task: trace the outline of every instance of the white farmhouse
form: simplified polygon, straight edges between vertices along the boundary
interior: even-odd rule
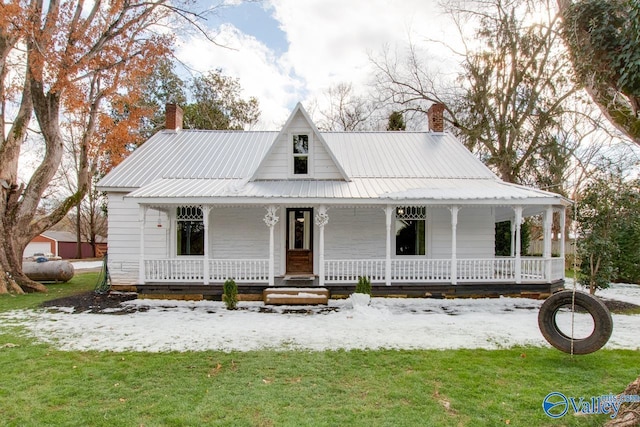
[[[214,131],[182,130],[182,110],[174,105],[167,105],[167,129],[154,135],[101,181],[98,188],[108,193],[109,231],[108,248],[110,273],[115,285],[134,285],[139,292],[220,295],[222,282],[233,277],[244,293],[261,292],[265,287],[298,284],[327,287],[333,294],[350,292],[360,276],[369,276],[376,294],[437,295],[550,293],[564,286],[564,247],[559,254],[551,254],[551,226],[554,213],[562,226],[569,201],[556,194],[503,182],[449,133],[443,132],[442,105],[435,105],[429,110],[430,132],[320,132],[299,103],[280,131]],[[525,217],[542,214],[545,244],[542,257],[525,257],[520,254],[520,225]],[[500,257],[495,255],[495,223],[512,221],[512,256]]]

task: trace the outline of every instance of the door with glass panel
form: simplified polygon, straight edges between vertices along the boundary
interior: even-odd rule
[[[296,209],[287,209],[286,267],[286,272],[288,275],[297,274],[313,274],[313,210],[309,208]]]

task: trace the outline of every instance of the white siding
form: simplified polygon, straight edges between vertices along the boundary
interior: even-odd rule
[[[210,226],[210,258],[219,259],[267,259],[269,255],[269,229],[265,224],[263,220],[266,210],[260,207],[225,207],[211,209]],[[282,222],[283,216],[279,214]]]
[[[288,134],[282,133],[276,142],[272,150],[264,161],[257,176],[257,179],[264,179],[268,180],[273,179],[287,179],[289,172],[289,158]]]
[[[138,220],[139,213],[137,203],[130,200],[124,199],[124,193],[108,193],[108,243],[109,269],[112,280],[115,284],[131,284],[136,282],[138,276],[139,254],[139,234],[140,232]]]
[[[457,258],[490,258],[494,256],[495,248],[495,228],[492,208],[488,207],[464,207],[459,210],[457,226]],[[430,258],[438,259],[451,257],[451,214],[449,210],[444,208],[428,209],[429,224],[428,235],[430,246]]]
[[[428,253],[428,257],[434,259],[447,259],[451,258],[451,215],[449,210],[445,208],[427,208],[428,225],[427,236],[429,248]]]
[[[136,282],[138,277],[140,229],[138,204],[133,200],[124,198],[124,193],[108,193],[108,213],[109,217],[108,240],[109,269],[112,280],[117,284],[131,284]],[[168,220],[165,214],[149,208],[146,215],[145,232],[145,259],[156,259],[169,257],[167,245],[169,234]],[[159,222],[163,227],[158,227]]]
[[[329,222],[325,227],[325,259],[354,259],[385,258],[386,246],[386,224],[385,213],[382,208],[333,208],[328,211],[329,217]]]
[[[495,223],[492,208],[488,207],[470,207],[460,209],[458,216],[457,237],[458,235],[457,248],[457,254],[458,258],[490,258],[494,257],[495,251]]]
[[[313,177],[316,179],[334,179],[342,180],[343,178],[326,148],[318,139],[316,135],[312,138],[314,143],[313,148],[313,162],[312,166],[313,170]]]

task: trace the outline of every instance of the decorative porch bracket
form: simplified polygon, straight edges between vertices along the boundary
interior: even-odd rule
[[[278,222],[280,218],[276,215],[279,207],[271,205],[266,208],[267,212],[263,220],[268,227],[270,232],[269,239],[269,246],[268,285],[270,286],[274,286],[275,282],[274,278],[275,274],[275,261],[274,234],[274,227]]]
[[[319,228],[319,286],[325,286],[325,250],[324,229],[329,221],[329,217],[327,213],[327,206],[321,205],[318,209],[315,218],[315,223]]]
[[[146,222],[146,214],[148,207],[140,205],[139,208],[139,213],[140,239],[139,243],[140,247],[139,254],[139,267],[138,284],[145,284],[145,274],[144,253],[144,249],[145,233],[144,233]]]

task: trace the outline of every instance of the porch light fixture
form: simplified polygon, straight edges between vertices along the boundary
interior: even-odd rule
[[[404,209],[403,207],[399,207],[398,209],[397,207],[397,214],[400,215],[404,215]]]
[[[296,218],[296,222],[297,221],[301,223],[304,223],[304,219],[305,221],[304,217],[299,217],[301,218]]]
[[[159,209],[158,211],[158,215],[157,228],[162,228],[161,213]]]

